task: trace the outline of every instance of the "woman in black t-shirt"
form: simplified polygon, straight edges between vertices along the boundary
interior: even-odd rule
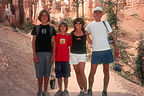
[[[47,92],[47,90],[49,79],[50,74],[51,70],[51,62],[52,64],[55,60],[55,38],[56,32],[53,26],[51,26],[47,23],[50,21],[50,15],[46,10],[42,10],[40,13],[38,18],[41,22],[41,24],[37,26],[34,27],[32,33],[31,33],[33,36],[32,46],[33,50],[33,60],[35,64],[36,76],[36,77],[38,80],[38,89],[37,96],[43,96],[44,93],[44,96],[50,96],[49,92]],[[42,84],[44,80],[44,92],[42,92]]]
[[[84,71],[86,60],[86,41],[87,39],[89,43],[91,43],[91,39],[90,39],[87,31],[85,31],[84,26],[84,22],[82,18],[77,18],[73,21],[74,29],[71,33],[72,40],[72,44],[70,58],[70,64],[73,64],[74,69],[76,74],[77,80],[78,83],[81,90],[78,96],[86,96],[88,95],[87,88],[87,82],[86,77]]]

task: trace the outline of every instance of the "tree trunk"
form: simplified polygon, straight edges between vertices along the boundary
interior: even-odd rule
[[[76,7],[77,19],[79,16],[79,2],[80,1],[76,0]]]
[[[82,15],[84,18],[84,0],[80,0],[82,1]]]
[[[12,15],[15,15],[15,6],[13,4],[12,0],[9,0],[11,12],[12,12]]]
[[[23,0],[18,0],[19,10],[19,16],[20,20],[19,18],[20,22],[20,26],[24,24],[24,13]]]
[[[36,13],[38,0],[34,0],[33,7],[34,11],[33,9],[34,13],[33,14],[34,18],[36,18]]]
[[[92,21],[93,16],[92,18],[92,0],[89,0],[89,6],[88,11],[89,9],[88,13],[89,11],[89,16]]]
[[[33,8],[33,3],[32,5],[33,0],[28,3],[30,3],[29,6],[29,20],[33,21],[32,20]]]

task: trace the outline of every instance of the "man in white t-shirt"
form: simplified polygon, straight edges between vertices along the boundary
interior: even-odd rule
[[[103,64],[104,80],[104,84],[103,89],[102,96],[107,96],[107,89],[109,81],[109,63],[113,62],[114,60],[110,46],[107,39],[107,35],[109,35],[113,37],[114,42],[113,44],[115,49],[114,53],[114,57],[117,58],[119,54],[118,50],[117,49],[115,37],[112,32],[112,30],[108,22],[106,21],[103,22],[102,20],[101,22],[102,12],[102,8],[100,7],[96,7],[94,10],[93,17],[94,15],[95,20],[87,25],[86,30],[87,31],[91,34],[92,38],[92,50],[93,50],[91,58],[91,70],[89,76],[89,87],[88,91],[90,96],[92,96],[92,86],[94,81],[94,77],[98,64]],[[105,22],[105,26],[104,23],[104,22]]]

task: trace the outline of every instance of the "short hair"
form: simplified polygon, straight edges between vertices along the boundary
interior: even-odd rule
[[[85,22],[84,21],[82,18],[76,18],[75,20],[74,18],[73,24],[75,29],[75,23],[76,25],[78,21],[79,22],[82,24],[82,29],[84,29]]]
[[[50,20],[50,15],[48,11],[46,10],[41,10],[38,17],[38,20],[41,21],[41,17],[44,12],[45,12],[48,18],[47,22],[51,21]]]
[[[66,32],[68,30],[68,26],[66,22],[62,21],[59,25],[58,30],[60,30],[60,26],[62,25],[66,26]]]

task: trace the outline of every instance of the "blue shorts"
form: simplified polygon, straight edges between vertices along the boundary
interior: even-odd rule
[[[114,60],[112,53],[112,51],[110,50],[105,50],[103,51],[93,51],[92,53],[91,60],[91,64],[102,64],[100,63],[107,64],[112,63]]]
[[[38,61],[39,62],[35,63],[36,77],[36,78],[40,78],[44,76],[49,77],[50,76],[51,68],[51,61],[50,63],[51,55],[52,55],[51,52],[38,52],[36,53],[38,57]]]
[[[55,64],[55,68],[56,78],[57,78],[67,77],[65,78],[70,77],[70,66],[69,62],[65,61],[56,61]]]

